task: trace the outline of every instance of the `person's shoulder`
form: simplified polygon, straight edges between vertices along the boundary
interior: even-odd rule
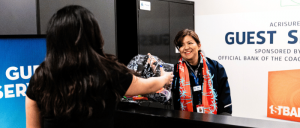
[[[173,64],[174,68],[174,71],[179,65],[179,63],[175,63],[177,64]]]
[[[219,69],[224,69],[224,66],[220,63],[219,62],[208,57],[206,57],[206,58],[211,65],[213,67]]]
[[[42,76],[43,75],[45,71],[43,70],[46,70],[45,61],[43,61],[38,67],[35,71],[34,76]]]
[[[172,65],[174,65],[174,68],[177,67],[178,63]]]
[[[35,69],[34,73],[30,79],[29,83],[30,87],[37,86],[43,86],[39,84],[36,83],[40,83],[37,81],[42,81],[46,79],[47,75],[49,75],[49,71],[45,71],[47,70],[47,67],[45,65],[45,61],[44,61]]]
[[[216,60],[214,60],[208,57],[205,58],[207,59],[209,63],[215,65],[215,66],[220,65],[222,66],[223,65]]]
[[[174,63],[173,72],[173,73],[175,77],[179,76],[178,67],[179,64],[177,62],[175,65]]]

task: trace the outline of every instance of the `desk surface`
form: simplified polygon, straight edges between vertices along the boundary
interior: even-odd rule
[[[198,126],[205,127],[249,127],[270,128],[300,128],[300,122],[283,122],[267,120],[254,119],[250,118],[235,117],[231,116],[221,115],[203,114],[199,113],[172,110],[156,108],[146,107],[134,105],[122,104],[121,106],[120,104],[115,117],[115,127],[124,127],[124,126],[133,128],[134,127],[144,128],[145,127],[176,127],[180,126],[189,127],[200,127]]]

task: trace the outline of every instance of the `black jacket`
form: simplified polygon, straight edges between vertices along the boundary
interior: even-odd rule
[[[231,101],[230,90],[228,82],[228,78],[225,71],[224,67],[219,63],[216,61],[209,58],[207,58],[207,65],[210,71],[212,77],[213,84],[213,88],[215,89],[217,96],[216,103],[217,101],[217,114],[232,114],[232,106]],[[178,65],[177,63],[174,67],[174,77],[172,85],[173,99],[174,110],[180,110],[180,100],[179,85],[180,87],[179,81],[180,81],[178,69]],[[193,87],[196,85],[195,82],[194,78],[191,73],[191,72],[195,73],[195,72],[192,68],[188,63],[188,62],[184,61],[187,65],[189,71],[189,75],[193,101],[193,109],[195,113],[196,111],[196,105],[201,104],[202,104],[202,90],[201,88],[201,91],[193,91]],[[198,68],[199,70],[197,73],[197,77],[202,88],[203,81],[202,68],[202,64],[198,64]]]

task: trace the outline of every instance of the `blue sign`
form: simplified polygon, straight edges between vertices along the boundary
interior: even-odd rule
[[[26,91],[29,84],[29,81],[35,70],[44,59],[46,55],[46,38],[1,38],[0,41],[0,128],[26,128],[25,107],[25,101]]]

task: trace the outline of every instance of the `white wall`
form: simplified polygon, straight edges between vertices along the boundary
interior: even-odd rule
[[[288,41],[294,41],[288,34],[290,30],[300,30],[300,25],[290,26],[278,26],[278,22],[294,23],[292,22],[300,23],[300,0],[189,0],[195,2],[195,30],[199,37],[202,45],[202,49],[207,56],[223,64],[227,72],[231,89],[231,93],[233,106],[233,116],[263,119],[278,120],[266,117],[268,108],[267,104],[268,92],[268,72],[282,70],[300,69],[300,61],[285,61],[285,57],[298,57],[300,56],[299,52],[294,53],[294,50],[300,49],[300,45],[299,38],[296,44],[288,44]],[[225,42],[225,35],[229,32],[238,32],[240,33],[254,31],[253,38],[249,40],[256,43],[254,44],[247,44],[247,38],[245,43],[240,45],[235,42],[234,44],[230,45]],[[266,54],[254,52],[257,49],[282,49],[291,50],[291,53]],[[255,35],[260,31],[265,31],[265,34],[261,34],[265,39],[265,44],[256,44],[257,42],[262,40]],[[242,58],[240,60],[225,60],[220,57],[231,56]],[[273,44],[270,44],[271,37],[266,31],[277,31],[273,38]],[[258,60],[245,60],[243,56],[251,56],[258,57]],[[276,61],[271,57],[281,57],[282,61]],[[293,33],[294,36],[300,38],[299,32],[297,33]],[[262,57],[268,57],[268,60],[262,60]],[[276,23],[276,27],[270,25]],[[231,37],[237,38],[234,36],[229,36],[227,39]],[[242,36],[239,36],[241,41]]]

